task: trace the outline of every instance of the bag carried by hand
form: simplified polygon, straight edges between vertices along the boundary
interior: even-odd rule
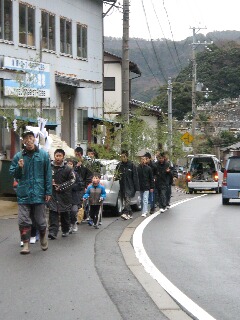
[[[81,223],[84,217],[84,209],[82,205],[81,209],[80,207],[77,214],[77,222],[80,223]]]

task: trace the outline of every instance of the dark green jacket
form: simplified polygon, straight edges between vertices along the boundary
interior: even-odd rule
[[[10,174],[18,181],[17,191],[17,200],[19,204],[36,204],[45,203],[45,195],[52,195],[52,174],[51,170],[50,159],[48,153],[43,150],[36,147],[35,151],[31,157],[27,154],[26,150],[21,151],[16,154],[13,159],[9,170]],[[22,157],[24,161],[24,167],[22,168],[19,167],[18,162]]]

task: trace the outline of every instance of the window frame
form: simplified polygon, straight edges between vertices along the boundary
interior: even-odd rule
[[[36,8],[33,6],[23,2],[19,2],[19,44],[23,46],[31,47],[35,47],[35,41],[36,41],[35,37],[35,33],[36,13]],[[21,9],[24,9],[24,25],[21,25],[21,21],[22,15],[20,12]],[[32,18],[32,29],[29,27],[31,19]],[[32,12],[32,17],[31,16],[30,14],[30,10],[34,10]],[[32,43],[30,43],[31,41],[32,40]],[[32,39],[31,38],[32,35]]]
[[[13,22],[12,24],[13,18],[13,5],[12,0],[0,0],[0,29],[1,27],[0,36],[0,40],[2,41],[6,41],[12,43],[13,41]],[[9,11],[10,15],[9,20],[9,26],[10,32],[9,30],[10,38],[11,39],[6,39],[6,22],[7,24],[6,17],[6,7],[8,3],[9,5]]]
[[[88,110],[79,108],[77,110],[77,136],[78,142],[88,141]]]
[[[56,15],[52,13],[45,10],[41,9],[41,26],[42,30],[41,35],[41,42],[42,50],[56,52]],[[46,29],[45,31],[43,20],[45,14],[46,22]],[[54,29],[53,30],[52,32],[53,36],[54,37],[50,38],[50,28]],[[44,44],[44,38],[46,39],[45,44],[46,42],[46,47]],[[51,42],[52,40],[52,44],[50,44]],[[46,35],[45,33],[46,30]]]
[[[104,81],[103,85],[104,91],[112,91],[110,92],[116,91],[116,77],[104,77]],[[110,80],[110,78],[112,82],[113,80],[113,84],[109,86],[110,82],[111,84]]]
[[[87,59],[88,53],[88,30],[87,25],[81,24],[82,23],[77,23],[77,57],[83,59]],[[84,33],[85,31],[85,35]]]
[[[60,54],[63,55],[71,56],[72,58],[72,20],[64,17],[60,16]],[[61,32],[62,28],[62,22],[63,24],[63,32]],[[69,43],[66,41],[70,40],[70,42]],[[68,26],[70,26],[69,30],[68,27]],[[69,44],[69,48],[68,46]],[[61,48],[62,47],[64,48]],[[69,49],[71,50],[68,50]]]

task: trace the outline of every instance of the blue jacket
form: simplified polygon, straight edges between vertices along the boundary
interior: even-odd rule
[[[45,203],[45,195],[52,195],[52,175],[49,154],[45,151],[36,147],[34,152],[31,157],[28,155],[26,150],[21,151],[16,154],[13,159],[9,170],[10,174],[18,181],[17,190],[17,200],[19,204],[36,204]],[[19,167],[18,162],[21,158],[24,160],[24,168]]]
[[[100,205],[100,198],[102,198],[104,200],[106,197],[106,193],[104,185],[103,187],[100,183],[96,186],[92,185],[92,184],[87,188],[86,192],[83,197],[84,199],[88,199],[89,197],[89,204],[92,205]]]

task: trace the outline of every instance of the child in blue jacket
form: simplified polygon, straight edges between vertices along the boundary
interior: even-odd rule
[[[97,230],[99,227],[99,221],[100,223],[103,208],[102,204],[104,199],[106,198],[106,193],[105,188],[104,186],[100,184],[100,176],[98,173],[94,173],[92,179],[92,184],[88,186],[86,192],[83,197],[83,201],[89,200],[90,210],[90,216],[93,221],[93,225]]]

